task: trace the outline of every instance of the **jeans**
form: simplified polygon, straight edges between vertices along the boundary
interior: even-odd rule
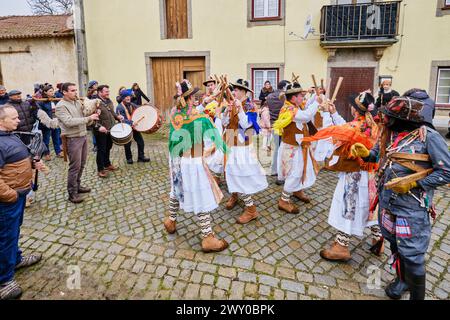
[[[0,203],[0,284],[3,284],[14,279],[15,270],[15,266],[21,262],[22,257],[22,253],[19,248],[19,242],[20,228],[22,224],[26,199],[26,195],[21,195],[15,203]]]
[[[281,137],[277,135],[274,132],[272,133],[274,146],[273,152],[273,156],[271,170],[271,174],[274,175],[278,173],[278,163],[277,165],[278,157],[278,153],[281,142]]]
[[[50,154],[50,150],[49,146],[50,142],[50,136],[52,139],[55,152],[57,155],[61,153],[61,146],[60,129],[53,129],[45,128],[42,130],[43,136],[43,141],[47,148],[47,150],[44,155],[48,155]]]
[[[94,133],[95,137],[97,146],[97,154],[96,159],[98,172],[100,172],[111,165],[110,156],[110,152],[112,148],[113,144],[111,136],[108,132],[108,134],[97,132]]]
[[[88,149],[88,145],[86,136],[83,137],[67,138],[67,150],[69,162],[68,185],[67,185],[69,196],[73,197],[78,194],[81,178],[86,162]]]

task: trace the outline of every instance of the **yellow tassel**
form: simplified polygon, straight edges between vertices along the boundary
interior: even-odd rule
[[[280,113],[278,120],[276,120],[273,126],[274,131],[276,135],[282,136],[283,132],[283,129],[289,125],[292,121],[294,116],[293,116],[292,112],[288,111],[287,111]]]

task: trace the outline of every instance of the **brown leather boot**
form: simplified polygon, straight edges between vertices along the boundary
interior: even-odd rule
[[[164,222],[164,224],[166,231],[170,234],[174,234],[176,231],[176,221],[172,221],[170,218],[166,218]]]
[[[256,206],[252,205],[254,206],[249,207],[245,207],[244,213],[237,219],[237,223],[240,224],[246,224],[257,218],[259,214],[256,209]]]
[[[293,196],[299,200],[304,203],[309,203],[311,202],[310,198],[306,196],[302,190],[300,191],[295,192],[294,191]]]
[[[278,205],[279,210],[285,211],[286,212],[290,214],[298,214],[299,212],[299,210],[293,203],[284,201],[281,199],[280,198]]]
[[[211,234],[207,236],[209,237],[203,238],[201,245],[202,247],[202,251],[206,253],[215,252],[219,252],[224,250],[228,248],[228,244],[224,239],[220,240],[216,238],[214,234]]]
[[[320,256],[324,259],[331,261],[343,262],[347,262],[351,259],[351,255],[349,250],[348,247],[342,246],[335,241],[331,247],[329,248],[331,249],[325,249],[320,252]]]
[[[232,210],[236,205],[238,201],[238,195],[237,193],[233,193],[230,198],[227,202],[226,205],[226,209],[228,210]]]

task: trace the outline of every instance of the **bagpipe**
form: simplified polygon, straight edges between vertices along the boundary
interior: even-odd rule
[[[21,136],[31,136],[30,143],[27,147],[32,158],[34,162],[39,162],[42,158],[47,149],[46,145],[44,144],[42,132],[36,129],[36,124],[35,124],[32,132],[14,132],[12,133]],[[38,181],[38,170],[35,171],[35,176],[33,185],[32,189],[35,193],[39,188]]]

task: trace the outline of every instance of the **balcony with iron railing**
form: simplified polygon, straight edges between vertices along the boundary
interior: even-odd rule
[[[398,41],[397,39],[399,22],[400,5],[401,1],[390,1],[388,2],[379,2],[363,4],[335,5],[329,5],[322,7],[321,14],[321,46],[327,49],[348,48],[385,48],[392,45]]]

